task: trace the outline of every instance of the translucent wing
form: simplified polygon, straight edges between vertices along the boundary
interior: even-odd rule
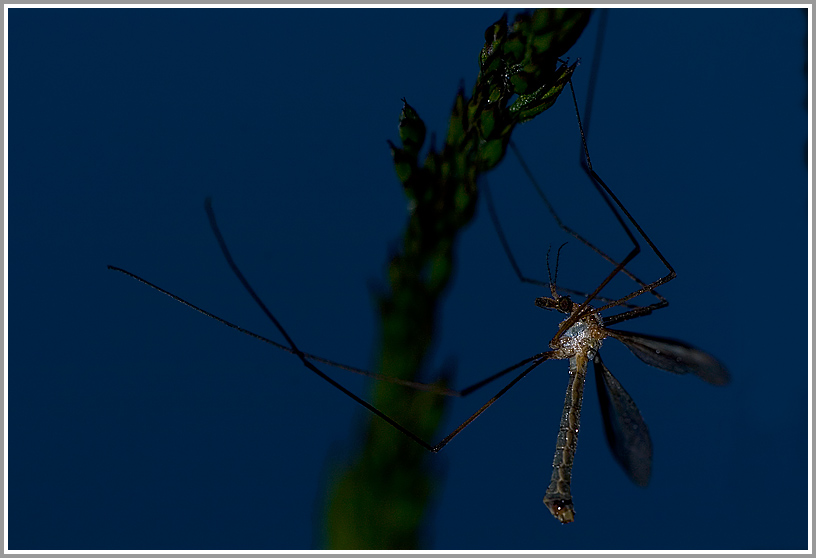
[[[606,329],[608,335],[617,339],[626,345],[639,359],[652,366],[678,374],[691,373],[714,385],[726,385],[730,380],[730,376],[724,365],[712,356],[692,346],[677,340],[624,331]]]
[[[613,455],[632,481],[637,485],[645,487],[650,479],[652,456],[652,444],[646,424],[633,400],[622,386],[603,363],[598,353],[594,358],[595,381],[601,408],[606,437]]]

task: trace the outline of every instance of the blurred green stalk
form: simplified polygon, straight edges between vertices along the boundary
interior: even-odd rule
[[[474,215],[478,197],[477,182],[480,174],[496,166],[503,159],[514,125],[530,120],[553,105],[576,68],[557,61],[575,42],[588,22],[590,11],[575,9],[543,9],[519,15],[509,27],[506,15],[485,30],[485,44],[479,55],[480,72],[470,98],[460,89],[455,98],[445,145],[440,152],[431,147],[421,166],[418,159],[427,130],[416,111],[405,101],[399,120],[400,148],[390,144],[396,170],[412,209],[400,251],[392,256],[388,265],[390,292],[379,297],[382,335],[378,370],[388,375],[422,382],[420,373],[433,338],[438,301],[454,269],[454,250],[457,237]],[[427,506],[436,486],[424,463],[434,456],[378,417],[371,415],[365,424],[359,451],[349,464],[333,469],[326,502],[325,546],[335,549],[416,549],[422,544],[421,527]],[[377,381],[370,399],[372,404],[432,445],[445,433],[437,433],[446,401],[445,397]]]

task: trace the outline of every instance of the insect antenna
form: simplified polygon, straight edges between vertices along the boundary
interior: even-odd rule
[[[555,299],[559,298],[556,285],[557,285],[558,265],[559,264],[560,256],[561,249],[568,243],[564,242],[557,250],[555,268],[555,273],[551,274],[550,266],[549,261],[549,255],[552,247],[548,247],[545,260],[546,260],[546,264],[549,283],[552,296]]]
[[[560,258],[560,253],[563,248],[569,243],[565,242],[558,248],[556,256],[555,272],[551,280],[551,284],[555,285],[557,281],[558,269]],[[548,265],[548,274],[549,272],[549,263]]]

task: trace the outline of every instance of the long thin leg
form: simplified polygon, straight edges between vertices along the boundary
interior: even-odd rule
[[[595,252],[613,265],[618,267],[619,263],[563,222],[526,163],[519,149],[511,140],[510,146],[531,183],[559,227]],[[522,275],[505,239],[498,218],[492,205],[492,198],[490,198],[488,189],[488,206],[494,226],[514,269],[522,281],[549,286],[548,284],[529,279]],[[644,286],[647,284],[626,269],[622,267],[621,271],[640,285]],[[591,298],[610,303],[619,301],[596,295]],[[589,298],[589,294],[559,287],[562,290]],[[655,291],[651,291],[662,303],[668,304],[665,298]],[[642,307],[635,304],[621,303],[621,305],[636,309]]]
[[[599,71],[609,13],[609,9],[599,9],[600,15],[599,19],[598,32],[593,56],[587,95],[584,111],[584,130],[587,137],[589,137],[596,84]],[[584,164],[585,155],[582,146],[579,155],[579,161]]]
[[[531,173],[519,156],[522,165],[553,216],[561,228],[587,245],[615,265],[614,269],[582,303],[577,312],[561,325],[552,341],[557,341],[573,324],[591,312],[595,312],[621,305],[633,307],[625,302],[649,291],[660,300],[656,303],[646,306],[636,306],[632,310],[608,317],[609,323],[617,323],[641,316],[668,305],[668,301],[653,289],[673,279],[676,275],[672,267],[624,206],[592,168],[585,134],[572,81],[569,81],[570,87],[581,137],[582,152],[581,163],[599,193],[633,244],[633,249],[621,262],[617,263],[562,223],[544,194],[542,189],[538,187]],[[617,207],[622,211],[669,271],[667,275],[647,285],[628,272],[625,267],[640,251],[640,245],[619,213]],[[590,302],[595,299],[604,300],[597,295],[621,271],[640,284],[642,288],[622,298],[612,301],[597,309],[589,309]],[[591,89],[588,95],[586,115],[591,118],[591,102],[594,95],[594,87],[597,77],[604,33],[609,12],[603,11],[591,76]],[[517,148],[511,144],[515,153],[519,155]]]
[[[484,179],[481,190],[485,197],[489,215],[504,251],[514,271],[521,282],[543,287],[549,290],[551,289],[550,283],[525,276],[516,260],[504,233],[497,213],[488,182]],[[594,249],[610,261],[611,259],[584,239],[563,225],[533,177],[511,139],[510,145],[519,159],[525,171],[542,197],[561,228],[565,230],[582,242]],[[568,293],[586,297],[587,293],[558,285],[557,289]],[[607,302],[612,302],[612,299],[597,296],[594,298]],[[636,304],[624,304],[631,308],[639,308]],[[623,270],[628,274],[628,270]]]
[[[230,267],[245,289],[288,342],[288,347],[270,340],[218,317],[127,271],[113,266],[108,266],[109,269],[123,273],[151,287],[181,303],[232,328],[298,356],[304,366],[336,388],[424,448],[434,453],[439,451],[533,369],[552,357],[552,352],[539,353],[499,372],[458,392],[416,382],[406,382],[344,365],[305,353],[299,349],[283,327],[255,292],[233,259],[219,228],[212,207],[211,201],[208,197],[205,201],[205,206],[211,226],[222,252]],[[315,366],[309,359],[336,366],[343,369],[379,379],[386,379],[392,382],[429,391],[436,391],[449,395],[465,396],[513,370],[532,362],[525,370],[500,390],[486,403],[437,444],[433,446],[363,399],[354,394]]]
[[[629,253],[607,276],[596,288],[579,306],[576,312],[561,324],[550,344],[556,343],[566,331],[587,314],[594,313],[619,305],[674,278],[676,274],[651,241],[619,200],[594,171],[592,171],[593,184],[610,209],[633,244],[633,248]],[[589,307],[590,303],[617,274],[624,270],[626,266],[640,251],[639,243],[616,208],[620,208],[653,250],[657,253],[660,258],[670,271],[668,275],[627,296],[596,309]],[[570,81],[570,89],[572,94],[582,140],[587,157],[589,162],[589,153],[581,123],[574,88]],[[648,307],[646,312],[666,306],[666,302],[662,301]]]
[[[527,358],[488,377],[462,389],[456,390],[437,385],[406,380],[370,371],[344,364],[312,354],[301,351],[302,355],[309,360],[330,366],[381,381],[385,381],[418,390],[454,397],[464,397],[512,371],[541,357],[544,352]],[[108,269],[122,273],[138,281],[188,307],[208,317],[244,334],[292,354],[298,354],[295,350],[235,324],[203,309],[135,274],[121,268],[109,265]]]
[[[307,358],[306,354],[299,350],[283,327],[259,297],[234,261],[218,225],[210,198],[206,198],[205,207],[211,227],[224,256],[233,272],[256,303],[289,343],[291,349],[287,349],[276,343],[276,345],[298,356],[303,360]],[[391,382],[428,391],[436,391],[443,394],[460,397],[467,395],[511,371],[546,354],[541,353],[528,358],[466,388],[460,391],[444,389],[427,384],[396,379],[380,374],[369,372],[321,359],[322,362],[363,375],[383,380],[387,378]]]
[[[122,273],[158,291],[206,316],[240,332],[290,353],[297,355],[306,367],[359,404],[385,421],[428,451],[435,453],[439,451],[514,385],[535,368],[550,358],[552,353],[546,352],[531,356],[480,381],[461,390],[452,390],[435,385],[408,381],[360,369],[342,364],[314,355],[299,350],[280,324],[268,310],[263,306],[270,318],[282,334],[290,341],[292,346],[288,347],[234,324],[199,307],[124,269],[109,265],[108,269]],[[449,396],[464,397],[493,381],[526,364],[533,363],[505,386],[493,397],[452,432],[446,436],[437,445],[431,445],[390,417],[334,380],[314,365],[312,360],[379,380],[388,381],[399,385]],[[246,288],[249,284],[241,275]],[[235,266],[236,273],[241,274],[240,270]],[[227,258],[234,265],[233,259]]]
[[[676,274],[671,265],[616,196],[593,169],[581,120],[577,100],[572,82],[569,81],[570,89],[572,95],[582,143],[586,157],[587,170],[593,184],[633,244],[633,248],[625,258],[615,265],[615,267],[587,298],[580,304],[578,309],[566,320],[561,325],[553,338],[552,343],[557,342],[564,333],[578,321],[590,313],[594,313],[623,304],[629,300],[647,292],[654,292],[655,288],[675,278]],[[667,275],[625,296],[610,302],[596,309],[589,307],[590,303],[617,274],[625,270],[626,265],[640,252],[640,245],[618,210],[622,212],[669,271]],[[609,317],[610,323],[616,323],[644,315],[669,305],[665,298],[655,295],[663,300],[648,306],[641,307]]]
[[[435,453],[445,446],[466,427],[489,407],[494,403],[512,387],[531,371],[552,356],[552,352],[541,353],[539,360],[535,361],[531,366],[526,369],[503,388],[499,392],[452,432],[446,436],[435,446],[430,450]]]
[[[524,159],[519,148],[510,140],[510,146],[521,166],[534,188],[552,216],[559,228],[585,245],[613,265],[617,266],[619,264],[615,260],[576,231],[564,223],[544,192],[543,188],[539,184],[531,170]],[[623,269],[622,272],[635,282],[642,286],[646,286],[646,283],[639,279],[627,269]],[[662,301],[667,300],[657,292],[652,291],[655,296]],[[596,296],[595,298],[601,300],[603,297]]]
[[[598,312],[613,307],[649,291],[654,292],[654,288],[666,283],[676,277],[676,273],[671,265],[617,197],[593,169],[585,135],[581,122],[577,101],[571,81],[570,88],[574,103],[582,142],[586,156],[587,171],[595,186],[628,234],[632,238],[631,233],[615,207],[619,208],[667,269],[669,273],[665,276],[623,297],[612,303],[609,303],[593,311]],[[664,300],[644,308],[641,313],[633,315],[629,312],[610,317],[610,319],[618,318],[616,322],[623,321],[623,314],[628,314],[627,320],[640,315],[647,309],[652,310],[665,307],[668,303]],[[620,263],[610,276],[599,287],[598,292],[619,271]],[[567,329],[578,319],[579,314],[575,314],[575,319],[569,325],[565,322],[559,330],[559,334]],[[581,306],[580,312],[586,307],[591,299],[587,299]],[[610,198],[614,203],[614,207],[610,202]],[[635,245],[639,248],[635,239]],[[561,336],[557,334],[556,339]]]
[[[233,272],[247,291],[288,342],[293,353],[297,355],[305,366],[327,381],[332,385],[381,418],[426,449],[434,453],[439,451],[505,393],[532,370],[551,357],[551,352],[540,353],[494,375],[468,388],[470,393],[489,382],[526,363],[533,362],[530,366],[504,387],[499,392],[452,432],[446,436],[437,444],[432,446],[412,432],[369,403],[354,394],[325,374],[307,359],[305,354],[298,349],[289,335],[256,293],[234,261],[218,226],[212,206],[211,199],[207,198],[205,202],[205,206],[211,226],[224,256]]]
[[[612,300],[599,295],[599,289],[592,295],[570,289],[561,288],[563,291],[584,296],[588,301],[595,299],[608,303],[604,308],[622,305],[633,310],[605,318],[605,323],[612,324],[648,314],[657,309],[667,306],[669,302],[656,291],[648,288],[647,284],[623,267],[619,269],[644,289],[640,294],[648,290],[659,299],[657,303],[647,306],[626,303],[620,299]],[[601,19],[590,78],[590,83],[585,110],[587,127],[585,133],[582,124],[572,83],[570,82],[577,117],[582,139],[580,159],[581,166],[586,172],[589,159],[586,143],[596,80],[599,70],[599,63],[608,15],[604,9],[601,14]],[[539,195],[558,226],[567,233],[581,242],[618,268],[620,264],[563,222],[526,163],[515,143],[511,140],[509,144],[525,173]],[[505,252],[520,281],[550,288],[548,283],[529,278],[523,274],[514,257],[501,227],[488,187],[485,182],[485,192],[490,216]],[[631,234],[604,191],[598,191],[631,239]]]

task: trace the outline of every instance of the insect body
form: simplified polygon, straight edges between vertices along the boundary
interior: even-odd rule
[[[716,386],[729,382],[729,374],[720,362],[705,353],[678,341],[604,328],[601,315],[590,306],[590,311],[566,329],[560,338],[551,342],[551,350],[546,359],[569,359],[569,378],[557,440],[551,480],[544,497],[544,504],[561,523],[569,523],[575,518],[570,486],[572,466],[577,446],[584,386],[589,362],[594,362],[597,387],[607,439],[616,459],[635,483],[641,486],[648,484],[651,471],[652,447],[647,427],[633,400],[604,364],[599,353],[603,340],[608,337],[618,339],[643,361],[654,366],[677,373],[693,373]],[[557,310],[571,316],[561,323],[566,323],[581,310],[581,305],[572,302],[569,296],[559,296],[552,286],[552,297],[540,297],[534,302],[541,308]]]
[[[584,386],[588,361],[594,358],[601,346],[604,335],[601,318],[597,313],[591,312],[568,328],[560,339],[552,344],[553,358],[569,359],[569,380],[556,445],[551,481],[544,498],[544,503],[553,515],[564,523],[573,521],[574,515],[570,487],[572,465],[577,445]],[[554,293],[552,298],[542,297],[536,300],[536,304],[543,308],[560,310],[568,314],[578,311],[579,306],[572,303],[569,297],[559,297]]]

